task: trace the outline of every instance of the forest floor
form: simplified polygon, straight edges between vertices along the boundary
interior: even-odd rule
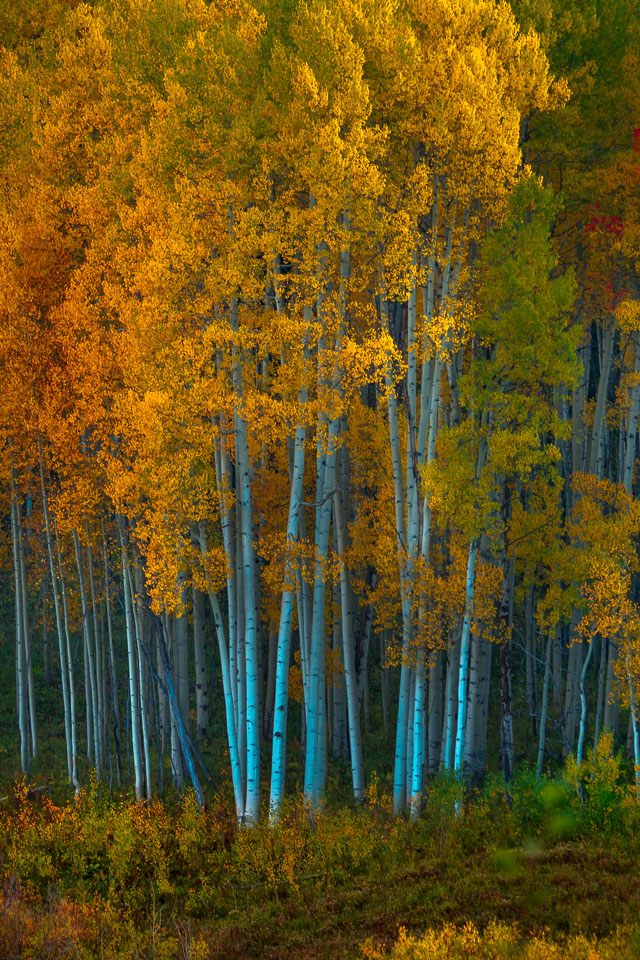
[[[516,925],[523,937],[545,934],[560,942],[573,935],[607,939],[619,927],[632,928],[640,916],[640,881],[637,856],[629,857],[622,852],[582,843],[563,843],[547,851],[538,850],[482,851],[475,854],[451,856],[447,851],[438,856],[427,853],[421,858],[412,851],[410,868],[398,867],[384,876],[331,886],[301,888],[297,894],[244,910],[241,918],[235,911],[220,924],[211,943],[211,957],[276,959],[281,957],[324,958],[362,957],[362,943],[368,939],[377,945],[390,945],[396,940],[400,926],[417,935],[449,923],[461,927],[471,922],[481,931],[493,921]]]
[[[289,805],[278,828],[236,829],[227,805],[219,800],[200,812],[192,794],[173,804],[106,801],[92,785],[78,800],[56,802],[44,792],[35,800],[23,790],[0,810],[0,869],[4,886],[0,898],[0,957],[167,960],[274,960],[286,958],[477,958],[481,960],[610,960],[640,959],[640,811],[628,784],[617,783],[615,768],[593,766],[580,797],[570,779],[538,782],[533,775],[523,776],[508,795],[497,781],[469,802],[461,803],[458,785],[447,779],[435,784],[426,799],[423,816],[414,824],[390,817],[387,798],[370,794],[366,809],[339,808],[311,821],[300,804]],[[448,945],[397,943],[401,927],[417,938],[456,928]],[[508,935],[491,933],[496,922],[512,932]]]

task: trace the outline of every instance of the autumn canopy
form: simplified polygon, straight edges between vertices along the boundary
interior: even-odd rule
[[[388,768],[395,812],[418,815],[425,780],[442,766],[477,780],[489,765],[510,779],[519,756],[542,767],[599,739],[605,729],[629,739],[636,766],[640,761],[640,618],[637,544],[640,527],[636,457],[640,408],[640,83],[637,0],[613,0],[600,8],[572,0],[261,0],[254,6],[244,0],[49,0],[0,12],[0,481],[3,564],[15,614],[16,705],[23,771],[39,754],[38,686],[55,685],[69,778],[76,786],[88,775],[124,777],[122,755],[129,746],[137,798],[163,789],[163,776],[190,781],[202,797],[199,743],[224,743],[223,775],[232,782],[238,820],[255,824],[264,798],[275,821],[287,789],[301,789],[312,810],[322,804],[333,759],[347,760],[356,801],[365,794],[367,738],[387,736],[375,767]]]

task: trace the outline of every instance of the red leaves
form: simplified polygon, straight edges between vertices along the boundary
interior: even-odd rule
[[[622,218],[615,216],[609,216],[602,214],[599,216],[594,216],[589,219],[585,226],[585,232],[591,233],[597,230],[611,234],[617,237],[622,235],[624,225]],[[596,203],[596,209],[600,209],[600,205]]]
[[[640,153],[640,127],[634,129],[632,136],[633,136],[633,148],[635,152]]]

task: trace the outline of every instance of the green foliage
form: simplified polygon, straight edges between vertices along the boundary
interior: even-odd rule
[[[504,222],[486,237],[480,259],[477,307],[472,326],[475,343],[474,355],[460,381],[460,398],[465,414],[461,422],[439,432],[439,457],[424,469],[425,487],[431,495],[432,507],[472,539],[484,531],[500,536],[501,532],[495,508],[505,482],[514,481],[531,487],[535,476],[542,475],[550,492],[557,486],[560,451],[555,441],[565,437],[566,427],[556,413],[553,401],[554,385],[575,383],[578,373],[576,349],[579,330],[568,321],[576,292],[572,269],[557,276],[558,260],[551,236],[551,225],[560,208],[552,190],[544,187],[536,176],[523,177],[509,196]]]
[[[572,754],[566,760],[566,776],[574,791],[574,795],[581,801],[578,810],[585,831],[596,830],[603,836],[627,834],[637,823],[636,801],[631,789],[623,780],[623,762],[620,752],[613,752],[613,735],[606,731],[600,738],[596,749],[590,748],[585,759],[579,766]]]

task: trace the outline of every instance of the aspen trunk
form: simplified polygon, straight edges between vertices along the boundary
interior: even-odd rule
[[[403,630],[402,653],[394,765],[393,810],[395,816],[399,815],[404,808],[406,801],[407,769],[407,737],[410,690],[410,669],[408,663],[412,635],[411,622],[411,599],[406,557],[407,549],[407,535],[405,515],[405,495],[395,385],[389,371],[386,378],[389,436],[392,458],[394,486],[396,536],[402,596],[402,608]],[[387,301],[381,300],[381,306],[384,328],[390,330],[389,310]]]
[[[381,687],[381,694],[383,718],[383,722],[385,741],[388,736],[389,732],[390,700],[390,685],[389,668],[387,662],[387,629],[382,629],[379,634],[380,651]]]
[[[82,627],[84,640],[85,662],[85,684],[88,677],[88,687],[86,691],[87,705],[87,737],[89,758],[94,760],[97,780],[101,778],[102,773],[99,749],[99,726],[97,704],[98,697],[97,692],[95,652],[90,630],[89,614],[87,606],[82,555],[77,530],[72,530],[81,602],[82,620]],[[93,733],[93,752],[91,748],[91,733]]]
[[[563,725],[563,756],[573,751],[575,742],[576,730],[580,705],[579,679],[582,666],[582,643],[574,641],[569,651],[566,684],[566,690]]]
[[[469,547],[466,576],[465,605],[461,637],[458,682],[458,708],[454,760],[454,770],[462,772],[462,764],[466,730],[468,701],[467,700],[472,618],[475,577],[475,563],[477,544],[474,539]]]
[[[605,328],[603,335],[602,359],[592,428],[589,440],[587,454],[588,471],[602,479],[604,465],[602,445],[603,426],[610,374],[612,365],[615,334],[615,326],[611,324]]]
[[[58,640],[64,715],[68,778],[70,783],[77,785],[77,770],[74,749],[75,742],[73,732],[75,721],[69,688],[69,670],[66,657],[66,648],[63,634],[61,604],[58,592],[58,584],[56,574],[47,496],[45,485],[41,440],[38,434],[38,445],[42,500],[50,578],[55,615]]]
[[[71,725],[72,780],[77,795],[80,790],[77,767],[77,738],[76,705],[73,660],[69,627],[66,587],[56,520],[54,515],[53,526],[57,565],[61,597],[62,619],[64,630],[66,661],[68,672],[68,679]]]
[[[445,689],[445,708],[443,724],[441,755],[441,765],[446,770],[453,769],[454,759],[455,738],[457,725],[458,701],[457,697],[460,656],[460,633],[455,629],[449,643],[447,662],[447,669]]]
[[[116,756],[117,782],[119,789],[122,785],[122,763],[120,725],[120,715],[114,645],[112,623],[110,589],[110,574],[106,534],[102,523],[105,593],[105,603],[106,607],[109,649],[110,682],[111,690],[111,705]]]
[[[340,585],[342,633],[343,643],[342,652],[345,671],[349,740],[354,798],[358,802],[362,800],[364,795],[364,776],[360,721],[360,701],[355,662],[355,646],[352,625],[353,619],[350,604],[351,598],[349,581],[344,559],[347,535],[341,493],[337,488],[334,493],[335,529],[338,554]]]
[[[28,777],[30,772],[29,733],[28,726],[28,690],[26,672],[26,659],[23,623],[23,603],[20,561],[20,551],[19,540],[21,533],[19,529],[18,512],[12,476],[11,493],[11,523],[15,592],[15,618],[16,640],[15,656],[16,666],[16,689],[18,724],[20,735],[20,760],[22,773]]]
[[[545,669],[543,684],[542,702],[539,729],[539,737],[537,761],[537,776],[539,780],[542,775],[545,750],[545,744],[546,726],[548,710],[548,704],[553,638],[553,633],[550,631],[547,642]],[[559,631],[557,627],[556,631],[556,635]]]
[[[534,740],[538,738],[538,699],[536,677],[537,670],[536,665],[536,642],[534,612],[534,590],[533,586],[527,591],[525,603],[525,644],[527,701],[531,720],[531,727]]]
[[[105,731],[105,697],[106,683],[104,669],[104,644],[102,640],[102,631],[99,627],[98,606],[97,607],[91,540],[88,524],[85,524],[87,539],[87,564],[89,576],[89,584],[93,630],[95,646],[96,695],[97,699],[97,752],[101,769],[104,769],[105,749],[106,740]]]
[[[284,581],[275,657],[275,672],[270,803],[270,822],[277,821],[284,793],[286,758],[286,746],[291,633],[293,617],[293,607],[296,593],[294,575],[298,577],[299,616],[301,643],[301,651],[306,624],[305,612],[302,608],[302,578],[299,564],[294,564],[293,547],[298,539],[301,514],[304,472],[304,447],[306,435],[305,427],[299,424],[296,430],[287,526]],[[306,404],[307,394],[306,388],[302,388],[299,397],[301,405]],[[303,687],[307,667],[305,662],[303,668]],[[304,318],[310,322],[310,314],[308,310]]]
[[[580,723],[576,759],[578,766],[582,763],[583,751],[586,734],[588,701],[587,698],[586,681],[588,668],[593,654],[593,640],[588,645],[588,651],[584,661],[580,675],[580,682],[579,686],[580,692]]]
[[[125,547],[123,518],[118,517],[118,528],[122,560],[122,569],[129,677],[129,708],[131,739],[134,769],[135,792],[136,800],[140,802],[144,799],[145,793],[144,766],[140,729],[140,713],[138,675],[139,665],[137,659],[135,632],[132,613],[133,608],[130,590]]]
[[[267,659],[267,672],[265,700],[263,718],[263,738],[267,740],[271,739],[273,734],[273,719],[275,699],[277,652],[277,647],[278,631],[274,623],[269,622],[269,641]]]
[[[343,630],[340,616],[335,616],[332,640],[334,663],[338,669],[334,672],[332,694],[333,706],[332,753],[334,759],[343,759],[348,757],[348,734],[346,687],[345,672],[343,656]],[[334,584],[334,611],[339,610],[341,597],[339,584]]]
[[[475,783],[480,783],[485,774],[486,748],[492,645],[488,637],[481,634],[474,633],[472,637],[468,689],[468,716],[462,767],[466,779]]]
[[[436,774],[441,762],[442,730],[443,698],[443,673],[444,651],[437,650],[432,652],[429,673],[429,702],[428,725],[428,763],[427,768],[430,775]]]

